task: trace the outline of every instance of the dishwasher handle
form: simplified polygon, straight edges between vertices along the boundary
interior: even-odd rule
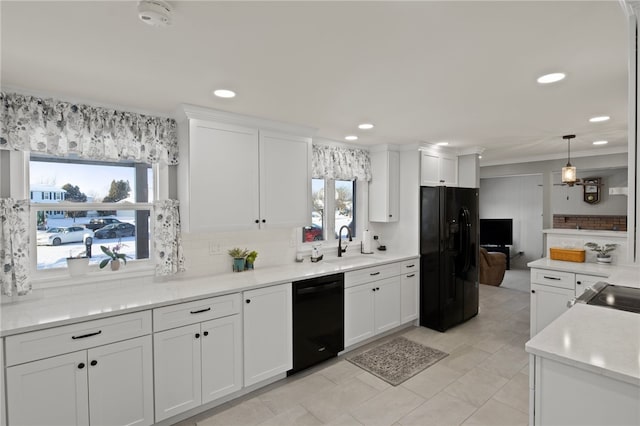
[[[319,293],[343,287],[343,283],[339,282],[334,282],[330,283],[316,286],[311,286],[303,288],[295,288],[295,294],[301,295],[306,294]]]

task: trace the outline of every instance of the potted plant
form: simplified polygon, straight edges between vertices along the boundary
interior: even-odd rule
[[[245,267],[247,269],[254,269],[254,262],[258,255],[257,251],[254,250],[254,251],[249,252],[249,253],[246,258],[246,262]]]
[[[86,255],[86,251],[83,251],[74,256],[70,251],[70,256],[66,258],[67,264],[67,268],[71,276],[78,276],[86,274],[88,270],[89,259]]]
[[[104,246],[100,245],[101,251],[109,257],[101,261],[99,265],[100,269],[104,268],[108,263],[111,263],[111,270],[115,271],[119,270],[121,261],[126,265],[127,261],[127,255],[119,252],[124,245],[119,243],[117,245],[111,248]]]
[[[596,259],[598,263],[611,263],[611,256],[609,253],[615,250],[617,244],[613,243],[600,245],[596,243],[592,242],[588,242],[584,245],[592,251],[596,252]]]
[[[230,250],[229,249],[228,253],[233,259],[233,272],[242,272],[245,268],[245,259],[248,254],[248,250],[246,249],[234,248]]]

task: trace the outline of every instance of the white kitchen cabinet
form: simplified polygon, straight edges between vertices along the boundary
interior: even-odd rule
[[[151,327],[151,315],[149,310],[9,336],[5,340],[5,351],[8,425],[87,425],[148,425],[153,423],[153,393]]]
[[[530,324],[530,336],[532,337],[544,328],[568,309],[567,303],[576,296],[574,289],[568,289],[559,287],[555,287],[531,283]]]
[[[418,318],[419,304],[419,265],[417,260],[402,262],[401,289],[401,323],[404,324]]]
[[[421,186],[458,186],[458,161],[456,156],[452,154],[438,151],[425,150],[421,152]]]
[[[7,368],[8,408],[8,424],[15,425],[153,425],[153,395],[151,353],[151,335],[137,338],[12,366]]]
[[[157,308],[153,310],[154,330],[154,349],[155,409],[156,421],[160,421],[242,389],[242,359],[240,307],[241,296],[237,293]]]
[[[605,280],[605,278],[601,277],[583,274],[575,274],[575,296],[578,297],[588,288],[592,286],[597,282]]]
[[[399,153],[395,151],[379,151],[370,153],[371,163],[372,180],[369,183],[369,221],[374,222],[398,222],[399,216],[400,170],[399,171],[400,158]]]
[[[248,230],[275,227],[296,227],[308,224],[310,216],[311,178],[311,133],[309,129],[195,107],[185,107],[186,120],[182,127],[188,129],[180,134],[180,163],[178,167],[178,197],[181,203],[181,217],[183,230],[190,233],[213,231]]]
[[[240,318],[238,314],[154,333],[155,387],[156,421],[160,421],[219,398],[242,388]]]
[[[292,368],[293,362],[292,339],[292,283],[287,283],[244,292],[243,321],[244,357],[244,385],[249,386],[286,372]]]
[[[387,278],[351,287],[345,288],[345,348],[355,344],[400,325],[401,321],[401,285],[399,276]]]
[[[262,129],[259,135],[260,147],[260,228],[267,228],[288,228],[301,227],[309,224],[311,216],[311,138],[264,131]]]
[[[5,394],[4,389],[5,389],[4,366],[4,339],[0,339],[0,426],[6,426],[6,409]]]

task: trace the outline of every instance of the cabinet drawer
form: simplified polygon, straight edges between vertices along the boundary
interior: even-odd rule
[[[569,289],[575,289],[575,277],[574,273],[554,271],[534,268],[535,269],[531,269],[531,283],[534,283]]]
[[[158,308],[153,310],[154,331],[160,331],[209,320],[239,313],[241,297],[239,293],[205,299]]]
[[[400,262],[391,264],[376,266],[355,271],[345,272],[345,288],[360,284],[379,280],[402,274]]]
[[[8,366],[36,360],[128,339],[151,333],[151,311],[146,311],[139,312],[90,321],[12,336],[6,337],[6,361]]]
[[[401,274],[405,274],[416,273],[419,271],[419,259],[414,259],[406,261],[405,261],[401,263]]]

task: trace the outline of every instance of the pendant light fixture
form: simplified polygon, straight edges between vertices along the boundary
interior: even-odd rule
[[[572,166],[570,162],[570,145],[571,139],[575,138],[575,135],[566,135],[561,138],[567,140],[568,152],[568,158],[567,165],[562,168],[562,183],[572,187],[577,181],[576,172],[576,167]]]

